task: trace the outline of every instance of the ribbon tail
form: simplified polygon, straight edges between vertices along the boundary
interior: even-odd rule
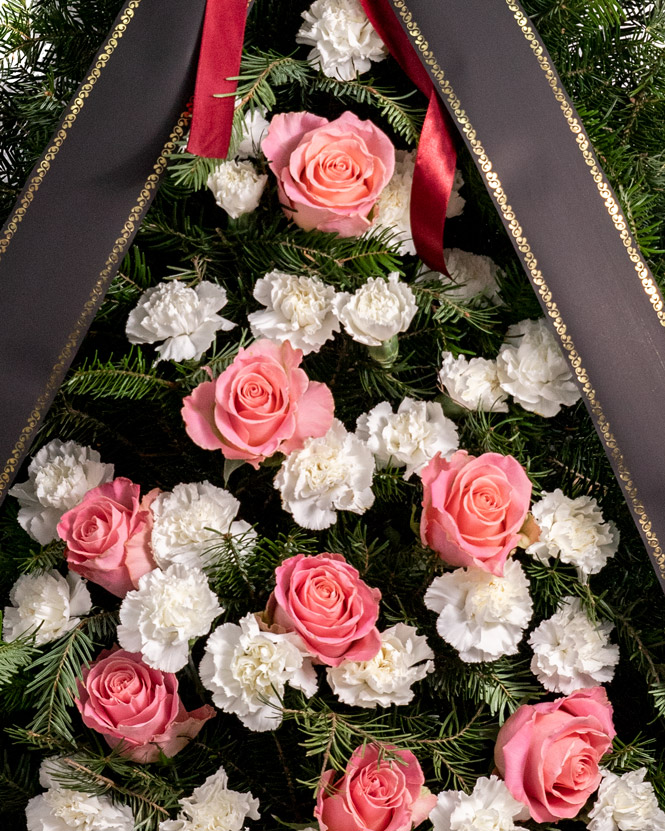
[[[373,26],[403,70],[411,80],[430,100],[419,144],[412,187],[410,215],[413,238],[418,255],[431,269],[447,274],[443,252],[443,240],[446,212],[454,181],[456,154],[454,139],[455,131],[435,91],[431,80],[412,47],[408,37],[395,16],[391,0],[360,0],[364,10]]]
[[[228,79],[238,76],[239,72],[248,8],[247,0],[208,0],[206,7],[194,96],[191,129],[187,148],[189,153],[209,158],[226,159],[231,139],[237,81]]]
[[[410,218],[414,243],[420,259],[430,268],[441,273],[448,274],[444,258],[444,231],[447,208],[453,186],[456,164],[456,151],[448,116],[438,96],[433,91],[429,104],[418,147],[411,194]]]

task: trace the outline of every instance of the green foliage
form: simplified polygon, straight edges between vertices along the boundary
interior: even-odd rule
[[[33,638],[30,636],[25,636],[9,642],[0,641],[0,688],[10,683],[18,672],[30,664],[35,656],[36,650],[33,644]]]
[[[419,310],[408,331],[400,335],[396,360],[383,362],[342,333],[303,360],[308,377],[332,387],[337,415],[352,431],[359,415],[386,399],[395,409],[405,396],[440,402],[458,427],[461,448],[513,455],[525,466],[537,495],[560,487],[568,496],[592,495],[620,529],[622,547],[602,571],[583,583],[574,568],[556,559],[545,565],[524,553],[518,556],[533,588],[535,628],[567,596],[579,597],[590,619],[611,621],[622,657],[610,690],[619,736],[604,764],[618,772],[645,767],[659,797],[665,800],[665,604],[599,440],[582,403],[546,420],[511,403],[508,413],[468,412],[454,405],[437,378],[442,352],[495,359],[509,325],[541,311],[469,154],[459,152],[466,211],[446,224],[446,245],[490,256],[500,267],[501,304],[477,298],[462,300],[435,274],[423,274],[417,258],[400,255],[398,242],[388,230],[358,239],[298,229],[281,209],[272,174],[258,210],[233,221],[218,208],[204,185],[218,161],[188,155],[184,141],[169,163],[169,172],[40,431],[37,447],[53,437],[92,445],[120,474],[140,483],[142,490],[204,480],[228,489],[241,503],[240,514],[260,535],[212,535],[205,568],[229,623],[266,607],[278,564],[297,553],[341,552],[369,584],[382,591],[380,629],[404,621],[424,632],[435,654],[435,670],[417,686],[409,706],[369,709],[344,707],[333,695],[320,668],[320,691],[310,699],[286,689],[283,727],[271,734],[249,733],[233,715],[220,713],[176,759],[138,766],[111,752],[99,736],[84,729],[72,702],[83,667],[115,641],[118,603],[94,586],[93,598],[100,608],[58,641],[37,649],[28,637],[0,646],[0,724],[12,742],[0,771],[0,803],[19,817],[28,798],[38,791],[38,758],[65,754],[64,786],[102,794],[133,808],[139,828],[156,829],[160,821],[177,813],[179,800],[223,764],[235,789],[247,789],[261,799],[262,828],[311,826],[312,796],[324,769],[342,770],[356,746],[366,742],[389,743],[416,753],[431,789],[472,788],[476,778],[491,771],[492,746],[499,725],[522,704],[539,702],[546,694],[529,669],[531,653],[524,639],[517,654],[491,663],[465,664],[436,632],[435,616],[423,606],[424,591],[441,569],[439,558],[419,544],[418,523],[422,493],[417,475],[405,482],[403,468],[384,467],[374,477],[375,504],[363,517],[341,511],[333,528],[310,532],[297,528],[283,508],[273,482],[278,458],[258,468],[225,469],[222,454],[198,449],[186,435],[179,412],[184,395],[224,370],[251,339],[246,315],[260,307],[253,294],[257,280],[273,269],[316,277],[340,291],[354,292],[370,278],[398,272],[414,291]],[[665,156],[663,152],[665,4],[623,0],[526,0],[526,9],[541,32],[592,138],[633,230],[661,283],[665,277]],[[0,209],[7,213],[120,6],[119,0],[6,0],[0,12],[0,123]],[[294,38],[307,0],[255,0],[241,69],[230,157],[240,141],[242,118],[257,107],[269,114],[306,109],[333,119],[347,108],[378,123],[400,147],[416,145],[426,103],[390,59],[372,66],[372,73],[350,82],[327,78],[310,65]],[[229,304],[220,312],[238,325],[221,333],[201,361],[155,363],[154,346],[130,346],[125,335],[126,318],[144,290],[165,279],[210,280],[226,288]],[[63,544],[35,545],[18,525],[16,500],[8,499],[0,513],[0,583],[5,598],[18,575],[63,567]],[[179,673],[180,691],[189,710],[208,700],[195,670],[204,649],[203,637],[193,644],[191,665]],[[584,823],[571,821],[561,831],[579,831]]]

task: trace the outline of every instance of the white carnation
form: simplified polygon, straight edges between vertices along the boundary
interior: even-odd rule
[[[384,401],[358,418],[356,435],[365,442],[376,458],[379,469],[392,464],[398,467],[406,466],[404,478],[408,479],[414,472],[418,473],[438,453],[447,458],[460,446],[455,424],[444,415],[441,405],[435,402],[417,401],[407,397],[400,403],[397,413],[393,413],[391,405]]]
[[[411,204],[411,192],[415,165],[416,151],[395,150],[395,169],[393,175],[388,183],[384,188],[377,203],[377,214],[373,224],[373,230],[391,229],[394,234],[394,241],[400,245],[399,250],[400,254],[408,254],[415,255],[416,251],[411,228],[410,212]]]
[[[567,695],[580,688],[589,688],[612,680],[619,657],[619,648],[608,641],[613,625],[604,621],[594,624],[587,618],[579,598],[565,597],[560,603],[556,613],[550,618],[542,622],[531,634],[528,642],[534,652],[530,669],[547,690]]]
[[[665,813],[660,809],[652,784],[644,779],[647,769],[641,768],[626,773],[620,776],[608,770],[602,770],[602,780],[600,784],[595,805],[589,814],[590,821],[587,827],[589,831],[665,831]]]
[[[163,571],[156,569],[142,576],[137,590],[128,592],[120,606],[120,624],[117,629],[118,641],[123,648],[134,653],[141,653],[146,664],[162,671],[175,673],[187,664],[189,653],[189,640],[207,634],[215,618],[223,611],[216,596],[209,587],[206,576],[199,570],[176,564]]]
[[[334,301],[335,311],[346,331],[355,341],[370,346],[379,346],[400,332],[406,332],[417,310],[414,294],[409,286],[400,280],[397,272],[391,272],[387,281],[381,277],[369,278],[365,284],[352,295],[345,292],[338,292]]]
[[[284,509],[291,513],[298,524],[305,528],[320,531],[336,522],[336,510],[347,510],[361,515],[374,503],[374,495],[371,488],[375,465],[373,455],[369,448],[352,433],[348,433],[340,421],[334,418],[332,426],[323,437],[306,439],[302,449],[292,452],[285,460],[275,479],[274,486],[280,490]]]
[[[203,784],[195,789],[190,797],[180,800],[181,809],[177,820],[167,820],[160,823],[158,831],[243,831],[247,817],[254,820],[259,819],[259,801],[248,792],[237,792],[228,788],[228,777],[221,766],[218,771],[207,778]]]
[[[497,360],[497,369],[502,389],[509,394],[525,409],[545,417],[552,417],[558,413],[562,405],[569,406],[579,400],[580,395],[567,361],[543,318],[534,321],[528,319],[509,327],[506,340],[500,350]]]
[[[386,58],[388,53],[381,39],[370,23],[359,0],[316,0],[302,15],[305,22],[301,27],[296,37],[296,41],[313,47],[308,56],[309,60],[323,72],[326,76],[348,81],[369,70],[372,61],[378,62]]]
[[[519,802],[513,798],[504,782],[495,776],[478,778],[471,794],[467,794],[462,791],[444,791],[439,793],[437,804],[430,813],[429,818],[433,826],[433,831],[526,831],[523,826],[516,825],[515,820],[528,819],[528,814],[523,803]]]
[[[102,795],[98,796],[73,790],[54,787],[41,794],[30,799],[26,807],[26,819],[28,831],[134,831],[134,819],[131,809],[127,806],[114,805],[108,796]]]
[[[464,183],[463,177],[461,172],[458,168],[455,172],[451,194],[448,203],[446,213],[446,218],[453,218],[462,214],[466,200],[461,196],[459,192]]]
[[[424,601],[427,608],[439,614],[437,622],[437,630],[441,637],[458,651],[462,660],[466,662],[494,661],[502,656],[516,654],[524,632],[532,616],[533,605],[529,592],[529,583],[518,561],[509,558],[505,564],[503,577],[494,575],[484,570],[460,568],[435,578],[425,594]]]
[[[176,486],[173,491],[160,494],[152,504],[153,526],[151,540],[155,561],[160,568],[165,568],[174,563],[178,563],[195,568],[202,568],[210,563],[210,548],[222,542],[222,535],[241,536],[248,530],[255,536],[247,524],[234,521],[240,506],[240,502],[226,490],[213,485],[207,481],[197,483],[183,483]],[[241,545],[246,541],[241,539]]]
[[[114,465],[102,463],[98,451],[82,446],[73,441],[63,442],[55,438],[39,450],[28,467],[28,479],[10,489],[8,493],[19,500],[18,522],[29,535],[41,545],[45,545],[58,538],[57,525],[63,514],[80,503],[89,490],[113,479]]]
[[[540,540],[527,547],[527,552],[545,564],[551,558],[560,557],[561,561],[576,566],[581,576],[598,573],[618,550],[619,534],[614,522],[605,520],[596,500],[589,496],[581,496],[575,499],[565,496],[559,488],[551,493],[544,493],[542,500],[533,504],[532,513],[540,529]]]
[[[462,355],[455,357],[449,352],[443,352],[442,366],[439,372],[439,382],[453,401],[466,409],[499,412],[508,412],[507,396],[500,386],[495,361],[477,357],[469,359]]]
[[[344,704],[372,708],[378,706],[385,707],[406,705],[413,699],[414,693],[411,687],[434,669],[433,661],[434,654],[429,647],[425,636],[417,635],[417,628],[400,623],[381,633],[381,647],[374,658],[364,662],[344,661],[337,667],[328,667],[327,678],[332,690]]]
[[[231,217],[235,219],[253,211],[257,208],[268,179],[267,174],[259,174],[253,163],[247,160],[230,160],[221,162],[209,176],[207,181],[207,185],[214,195],[216,203]]]
[[[147,289],[141,296],[135,308],[130,312],[126,326],[126,334],[130,343],[137,344],[163,342],[156,350],[159,356],[158,360],[171,360],[175,361],[198,360],[214,342],[217,331],[228,331],[236,325],[216,313],[228,303],[225,288],[207,281],[200,282],[194,289],[174,280]]]
[[[255,158],[260,154],[263,140],[267,134],[269,123],[265,117],[265,113],[260,107],[255,107],[254,109],[246,111],[243,117],[242,128],[242,139],[238,144],[235,151],[236,159],[242,159]]]
[[[445,275],[435,272],[430,272],[425,265],[421,270],[419,280],[425,279],[429,280],[436,279],[442,283],[446,290],[446,295],[455,300],[467,301],[472,299],[487,300],[496,305],[501,304],[501,299],[498,292],[499,288],[497,280],[498,267],[488,256],[475,254],[454,248],[444,250],[445,263],[450,275]]]
[[[57,639],[75,627],[80,623],[80,616],[89,612],[92,605],[91,598],[83,580],[77,574],[69,572],[65,579],[56,569],[39,574],[24,574],[19,577],[10,591],[10,601],[12,605],[5,607],[3,622],[3,640],[10,642],[28,633],[36,632],[35,643],[41,645]]]
[[[317,677],[310,658],[303,654],[300,638],[294,633],[277,634],[261,630],[255,614],[248,614],[237,624],[226,623],[217,628],[209,637],[199,669],[201,680],[205,688],[212,692],[213,703],[223,711],[236,714],[245,726],[254,731],[275,730],[282,722],[281,703],[286,684],[301,690],[309,697],[317,691]]]
[[[304,354],[318,352],[324,343],[334,337],[334,333],[340,331],[340,325],[333,308],[335,290],[317,278],[291,275],[275,270],[258,279],[254,289],[254,297],[267,308],[247,316],[254,337],[264,337],[280,342],[288,341],[294,348],[301,349]]]

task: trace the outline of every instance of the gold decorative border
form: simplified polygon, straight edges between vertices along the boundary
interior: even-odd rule
[[[392,0],[393,5],[435,83],[439,88],[478,162],[479,167],[489,190],[524,260],[533,283],[543,302],[591,409],[608,452],[614,463],[630,505],[637,518],[653,559],[659,568],[661,581],[665,582],[665,554],[639,496],[614,435],[572,339],[561,316],[560,312],[521,226],[509,202],[501,182],[466,112],[404,0]],[[554,71],[543,54],[544,49],[533,30],[516,16],[537,57],[543,58],[547,65],[539,59],[539,65],[553,80],[550,85],[560,103],[564,114],[568,113],[570,129],[579,135],[578,144],[585,157],[616,228],[646,291],[663,325],[665,318],[662,314],[662,301],[647,268],[633,243],[624,219],[597,164],[588,140],[577,120],[573,118],[572,106],[566,95],[556,82]],[[522,12],[514,0],[506,0],[510,10]]]
[[[556,71],[552,66],[545,52],[545,48],[534,29],[530,25],[529,19],[515,0],[505,0],[508,6],[531,48],[563,113],[571,132],[576,135],[577,145],[584,158],[590,174],[596,184],[598,191],[621,238],[626,251],[645,292],[657,314],[660,324],[665,327],[665,315],[663,298],[638,248],[629,231],[627,222],[598,163],[583,125],[575,115],[573,107],[559,81]]]
[[[127,28],[142,0],[131,0],[121,14],[117,23],[110,35],[89,75],[70,104],[69,109],[53,139],[53,143],[45,152],[31,179],[27,188],[6,225],[4,235],[0,242],[0,257],[4,254],[10,243],[45,177],[83,107],[93,88]],[[0,494],[2,489],[0,482]]]
[[[186,111],[181,116],[163,148],[132,209],[93,287],[74,328],[69,334],[56,362],[52,368],[46,386],[36,402],[16,444],[0,475],[0,498],[8,487],[28,445],[51,399],[59,387],[65,368],[72,359],[83,335],[87,329],[106,290],[107,286],[123,256],[147,206],[152,198],[167,164],[168,158],[176,148],[176,142],[181,139],[190,116]],[[68,112],[53,140],[38,166],[36,172],[7,225],[4,237],[0,242],[0,256],[5,252],[26,212],[82,108],[132,19],[142,0],[131,0],[122,13],[88,77],[71,103]]]
[[[123,256],[147,206],[154,195],[167,164],[168,158],[175,150],[178,142],[182,138],[190,116],[189,112],[184,112],[180,117],[142,189],[123,226],[121,235],[117,238],[101,272],[93,287],[74,328],[68,336],[65,345],[52,369],[44,390],[39,397],[19,438],[0,476],[0,495],[7,489],[33,434],[42,418],[46,407],[59,386],[66,366],[74,356],[82,337],[87,329],[106,290],[107,286]]]

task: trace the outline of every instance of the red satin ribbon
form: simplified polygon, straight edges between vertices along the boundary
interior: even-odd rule
[[[443,255],[443,239],[446,211],[454,180],[456,157],[452,128],[427,72],[413,50],[394,13],[390,0],[360,0],[372,24],[408,76],[430,100],[418,148],[411,197],[411,223],[415,246],[420,257],[432,270],[447,273]],[[234,95],[218,99],[215,94],[235,92],[238,83],[227,79],[238,75],[248,7],[248,0],[208,0],[205,16],[197,75],[188,152],[210,158],[225,158],[229,147],[235,102]]]
[[[208,0],[206,7],[194,96],[191,129],[187,148],[189,152],[203,157],[224,159],[227,155],[231,136],[236,97],[232,94],[222,99],[214,95],[236,92],[237,82],[227,80],[239,74],[248,5],[247,0]]]
[[[419,256],[431,269],[447,274],[443,253],[443,237],[447,206],[452,191],[456,161],[456,151],[453,139],[455,132],[429,77],[410,44],[408,38],[399,23],[390,0],[360,0],[370,21],[401,67],[423,94],[429,97],[429,104],[418,148],[412,188],[410,215],[414,243]]]

